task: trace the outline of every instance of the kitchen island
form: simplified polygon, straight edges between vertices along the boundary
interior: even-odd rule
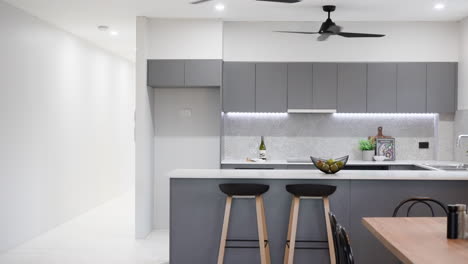
[[[398,263],[397,259],[369,233],[361,223],[363,217],[390,217],[395,207],[401,200],[416,196],[428,196],[446,203],[468,203],[468,172],[448,172],[439,170],[415,171],[388,170],[384,171],[362,171],[356,170],[342,171],[335,175],[326,175],[316,170],[244,170],[176,170],[169,173],[170,181],[170,258],[172,264],[189,263],[216,263],[226,196],[219,190],[218,185],[222,183],[259,183],[271,185],[269,191],[264,194],[266,218],[270,242],[272,263],[282,263],[289,216],[291,196],[285,189],[285,185],[303,183],[336,185],[338,190],[330,197],[331,211],[337,216],[338,222],[348,230],[357,263]],[[254,201],[246,199],[238,199],[233,202],[228,238],[256,239],[257,235]],[[326,240],[326,235],[323,211],[318,201],[306,200],[301,205],[297,239],[307,240]],[[258,249],[227,249],[224,263],[259,263]],[[327,250],[297,250],[295,263],[329,263]],[[427,215],[426,208],[416,206],[414,215]],[[442,211],[436,211],[437,215],[442,216]]]

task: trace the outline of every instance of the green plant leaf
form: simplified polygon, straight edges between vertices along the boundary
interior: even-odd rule
[[[363,151],[374,150],[375,148],[375,143],[371,140],[360,140],[359,143],[359,147],[361,151]]]

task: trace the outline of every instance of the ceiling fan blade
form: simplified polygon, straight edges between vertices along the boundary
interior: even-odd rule
[[[317,37],[317,41],[324,41],[328,39],[332,34],[324,33],[322,34],[321,35]]]
[[[191,4],[200,4],[206,2],[213,1],[211,0],[199,0],[191,2]]]
[[[332,32],[333,34],[337,34],[341,32],[342,28],[343,27],[336,25],[332,25],[334,26],[330,26],[327,30],[328,32]]]
[[[303,1],[301,0],[256,0],[258,1],[269,2],[284,3],[297,3]]]
[[[341,32],[337,34],[337,35],[348,38],[366,38],[379,37],[383,37],[386,35],[380,34],[376,34],[358,33],[345,32]]]
[[[298,31],[275,31],[273,32],[283,33],[287,33],[302,34],[319,34],[319,32],[314,32]]]

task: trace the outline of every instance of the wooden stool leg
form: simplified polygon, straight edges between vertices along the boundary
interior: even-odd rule
[[[323,197],[323,201],[325,217],[327,233],[328,245],[329,249],[330,261],[331,264],[336,264],[335,249],[334,250],[333,236],[333,232],[332,234],[330,219],[329,214],[330,210],[329,199],[328,197]]]
[[[265,240],[269,242],[266,245],[266,254],[267,264],[269,264],[271,263],[270,246],[270,241],[269,241],[267,225],[266,220],[264,203],[263,196],[260,196],[260,199],[262,210],[263,225],[264,235]]]
[[[294,199],[291,199],[290,214],[288,227],[287,238],[287,239],[285,240],[290,241],[291,237],[291,228],[293,219],[294,207]],[[286,264],[288,263],[289,249],[288,244],[286,244],[285,247],[284,259],[283,263]]]
[[[293,264],[294,262],[294,255],[296,239],[298,220],[300,201],[300,197],[296,196],[293,197],[290,219],[290,222],[288,230],[289,235],[288,236],[289,244],[289,248],[286,248],[287,252],[287,258],[285,255],[285,260],[284,264]]]
[[[227,235],[228,233],[229,221],[231,209],[232,201],[232,196],[228,196],[226,199],[225,211],[221,236],[220,244],[219,249],[218,260],[217,264],[223,264],[224,260],[225,251]]]
[[[258,233],[259,245],[261,261],[261,264],[268,264],[267,261],[267,254],[265,246],[265,239],[266,241],[265,231],[263,225],[264,225],[264,221],[263,217],[264,217],[262,210],[262,200],[261,196],[256,196],[256,209],[257,221]]]

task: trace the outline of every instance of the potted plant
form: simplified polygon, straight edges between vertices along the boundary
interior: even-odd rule
[[[373,161],[373,158],[375,154],[375,144],[372,140],[368,139],[370,140],[360,140],[359,143],[360,150],[362,151],[362,159],[365,161]]]

